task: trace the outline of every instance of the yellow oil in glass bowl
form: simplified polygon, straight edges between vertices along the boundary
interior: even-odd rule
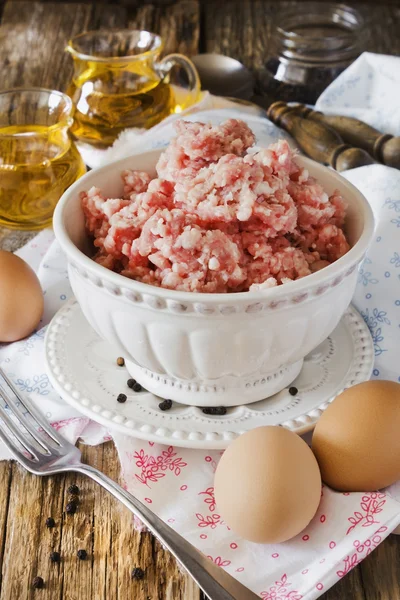
[[[71,124],[72,103],[68,97],[60,93],[47,90],[31,89],[33,90],[11,90],[0,94],[0,225],[15,229],[36,230],[51,225],[54,208],[64,191],[86,171],[84,163],[69,134],[68,129]]]

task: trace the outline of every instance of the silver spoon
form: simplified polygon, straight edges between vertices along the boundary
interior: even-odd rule
[[[203,89],[215,95],[234,98],[235,99],[250,100],[253,94],[254,86],[254,78],[251,72],[239,61],[230,57],[214,53],[205,53],[194,56],[191,59],[198,71]]]

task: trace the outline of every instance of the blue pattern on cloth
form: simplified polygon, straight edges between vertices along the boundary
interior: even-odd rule
[[[342,174],[361,191],[369,201],[373,210],[376,224],[373,241],[359,270],[358,284],[352,302],[360,312],[369,328],[373,339],[375,352],[375,368],[372,378],[387,379],[400,382],[400,363],[398,359],[400,347],[400,232],[394,222],[396,213],[400,216],[400,171],[380,165],[373,165],[348,171]]]

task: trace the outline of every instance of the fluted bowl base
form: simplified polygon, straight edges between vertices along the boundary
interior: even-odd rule
[[[191,381],[170,377],[152,372],[137,365],[130,361],[126,361],[126,366],[129,374],[147,390],[160,398],[173,400],[186,405],[203,407],[212,406],[237,406],[256,402],[269,397],[279,392],[291,384],[299,374],[303,364],[303,359],[290,365],[285,366],[275,372],[259,375],[252,378],[227,377],[217,383],[210,381]]]

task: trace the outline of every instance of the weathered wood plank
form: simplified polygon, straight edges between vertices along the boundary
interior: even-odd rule
[[[97,3],[102,4],[110,3],[124,5],[129,7],[133,7],[146,5],[163,6],[167,7],[173,5],[176,0],[96,0]],[[370,5],[375,4],[375,0],[351,0],[353,1],[346,3],[351,5],[366,4]],[[215,0],[199,0],[201,5],[206,6],[215,3]],[[398,5],[398,0],[384,0],[384,4],[389,5]],[[225,3],[231,2],[231,0],[219,0],[219,4],[223,7]],[[63,2],[66,0],[40,0],[43,2]],[[333,0],[314,0],[317,2],[322,3],[330,2]],[[280,0],[268,0],[273,3],[278,4],[282,1]],[[83,0],[70,0],[72,4],[77,2],[81,2]],[[8,1],[17,2],[21,0],[10,0]],[[27,0],[26,1],[34,2],[38,0]],[[235,0],[238,2],[241,0]]]
[[[85,30],[106,27],[121,27],[125,25],[126,12],[123,7],[108,5],[84,4],[25,2],[7,2],[4,8],[0,30],[0,46],[2,50],[0,57],[0,90],[18,86],[40,86],[65,90],[72,74],[72,59],[63,51],[70,38]]]
[[[320,597],[320,600],[366,600],[365,592],[361,575],[359,568],[356,568],[349,573],[327,592]],[[377,600],[378,596],[374,599]]]
[[[219,53],[231,56],[241,61],[250,68],[257,69],[263,64],[268,51],[272,26],[272,16],[275,12],[274,3],[255,0],[251,2],[246,0],[240,3],[233,1],[224,3],[222,10],[219,4],[210,3],[203,9],[204,21],[204,26],[202,30],[202,41],[203,51]]]
[[[226,54],[244,62],[247,66],[256,70],[262,66],[270,50],[271,33],[277,12],[288,6],[294,6],[298,3],[291,1],[283,1],[278,3],[273,0],[245,0],[239,3],[234,0],[225,0],[222,7],[220,3],[208,3],[203,9],[205,24],[202,30],[202,44],[204,51]],[[369,39],[366,47],[368,51],[400,55],[400,49],[400,5],[396,5],[359,3],[357,7],[366,18],[368,22]]]
[[[34,478],[23,472],[15,463],[12,467],[13,475],[11,483],[4,552],[2,567],[2,575],[1,600],[18,598],[25,599],[29,598],[30,583],[36,574],[37,562],[37,556],[34,549],[40,546],[40,537],[42,502],[42,492],[43,480],[38,477]]]
[[[135,27],[152,31],[162,36],[165,42],[165,46],[164,53],[179,52],[190,56],[196,54],[199,50],[200,24],[200,9],[198,0],[181,0],[169,6],[155,6],[150,4],[140,6],[133,16],[129,23],[129,27]]]
[[[394,535],[390,535],[383,543],[374,550],[366,560],[361,563],[359,567],[364,587],[366,600],[400,600],[400,536]]]
[[[199,591],[189,577],[180,573],[173,558],[154,539],[149,533],[140,534],[133,529],[132,514],[96,484],[83,476],[70,475],[43,479],[29,475],[15,464],[2,462],[0,466],[0,535],[5,529],[7,515],[7,521],[2,568],[3,583],[0,589],[0,600],[30,600],[35,596],[30,583],[37,574],[45,579],[45,588],[39,592],[42,600],[112,600],[131,598],[138,600],[156,599],[169,600],[199,600]],[[110,443],[99,447],[82,447],[85,460],[118,481],[119,464],[114,446]],[[68,498],[67,487],[74,482],[80,487],[81,502],[76,515],[66,515],[65,508]],[[131,571],[136,565],[145,569],[145,578],[141,581],[131,581]],[[59,565],[51,563],[49,556],[52,550],[60,552],[62,559]],[[45,528],[45,519],[50,515],[56,520],[56,527],[52,529]],[[80,561],[77,557],[78,549],[85,549],[89,555],[86,561]],[[12,473],[10,493],[7,485]]]
[[[56,10],[50,5],[46,4],[25,2],[17,3],[9,3],[5,5],[0,32],[0,45],[3,50],[0,57],[0,87],[3,89],[20,86],[39,86],[63,89],[68,81],[72,71],[70,58],[63,52],[69,37],[78,33],[88,26],[91,12],[90,5],[78,4],[74,5],[74,10],[63,4],[58,4]]]
[[[12,467],[11,463],[0,463],[0,566],[2,565],[6,538],[6,530],[10,495],[10,491],[12,476]],[[2,581],[2,571],[0,567],[0,591],[1,593]]]
[[[166,42],[165,49],[165,53],[174,52],[178,52],[190,56],[195,54],[199,51],[200,20],[199,5],[197,1],[193,0],[184,0],[170,7],[165,7],[158,12],[158,18],[156,24],[157,30]]]
[[[33,567],[26,583],[28,593],[33,577],[38,576],[42,577],[46,583],[42,595],[45,600],[51,600],[57,598],[57,592],[62,586],[63,571],[60,565],[55,564],[50,561],[50,553],[54,551],[61,552],[61,547],[63,535],[63,519],[62,519],[65,478],[59,476],[52,478],[41,479],[40,497],[38,501],[41,505],[40,518],[37,527],[37,536],[34,546],[28,547],[23,551],[27,554],[25,560],[27,565],[30,561]],[[28,489],[35,484],[35,477],[23,473],[22,477],[25,481],[22,485]],[[25,518],[19,517],[15,523],[15,528],[29,527],[29,512],[27,522]],[[56,528],[47,528],[44,523],[48,517],[53,517],[56,523]],[[21,469],[15,465],[17,482],[21,477]],[[16,488],[11,496],[11,502],[20,501],[14,497],[18,491]],[[9,562],[13,563],[13,554],[9,550]]]

